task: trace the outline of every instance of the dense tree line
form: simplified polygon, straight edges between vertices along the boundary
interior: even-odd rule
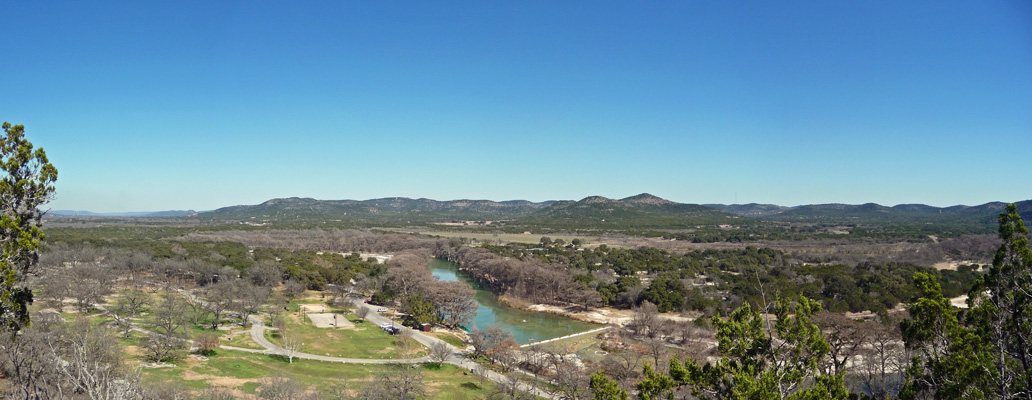
[[[885,312],[918,293],[910,279],[917,271],[931,274],[941,281],[948,297],[963,295],[980,274],[981,265],[967,265],[955,270],[938,270],[906,263],[865,261],[852,266],[837,264],[810,264],[796,259],[784,251],[752,247],[730,250],[706,250],[676,254],[654,248],[642,247],[630,249],[612,248],[603,245],[593,249],[551,244],[544,247],[529,248],[525,245],[483,245],[481,249],[456,248],[441,252],[442,256],[458,263],[497,292],[523,297],[527,302],[593,304],[630,308],[646,300],[658,306],[663,312],[689,310],[701,311],[710,315],[718,311],[728,312],[741,304],[761,302],[761,287],[784,296],[804,296],[820,301],[827,310]],[[545,278],[531,292],[524,289],[528,282],[537,282],[534,277],[527,277],[516,271],[528,271]],[[554,287],[566,288],[556,297]]]

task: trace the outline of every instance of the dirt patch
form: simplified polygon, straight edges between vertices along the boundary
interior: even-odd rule
[[[204,374],[200,374],[190,369],[183,369],[182,378],[189,381],[204,381],[210,386],[219,387],[229,390],[234,396],[234,398],[248,398],[247,394],[239,390],[244,384],[253,382],[257,383],[260,379],[250,379],[229,377]]]
[[[334,313],[308,313],[307,316],[314,326],[318,328],[353,328],[354,324],[342,315]]]
[[[967,295],[963,295],[958,297],[950,298],[950,300],[951,304],[956,307],[964,309],[968,308],[968,306],[966,302],[969,296]]]

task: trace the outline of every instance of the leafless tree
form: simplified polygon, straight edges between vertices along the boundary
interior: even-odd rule
[[[189,321],[188,308],[187,302],[172,290],[166,287],[162,292],[160,301],[152,310],[154,317],[154,330],[159,333],[165,335],[177,335]]]
[[[121,352],[113,333],[108,329],[84,319],[66,324],[56,320],[48,321],[26,329],[16,342],[4,338],[0,362],[5,374],[13,382],[17,397],[39,399],[58,399],[80,397],[95,399],[124,399],[137,398],[141,392],[137,377],[123,373],[121,366]]]
[[[173,360],[180,358],[183,354],[180,354],[187,349],[188,343],[183,339],[177,335],[153,334],[148,336],[147,340],[144,342],[143,349],[147,358],[152,361],[159,362]]]
[[[560,398],[573,399],[580,399],[587,395],[587,389],[589,385],[589,377],[583,365],[570,349],[556,343],[550,343],[534,349],[537,361],[543,368],[543,372],[552,378],[553,387],[552,392]]]
[[[345,284],[333,284],[331,285],[327,285],[326,289],[330,292],[331,298],[331,302],[337,307],[343,307],[348,304],[347,297],[349,291],[349,287]]]
[[[282,340],[283,347],[286,352],[288,362],[292,364],[293,358],[299,354],[303,344],[300,338],[296,333],[289,330],[280,331],[280,336]]]
[[[109,309],[111,315],[120,329],[124,337],[128,338],[132,330],[133,326],[132,320],[149,299],[147,294],[134,288],[125,290],[113,307]]]
[[[654,361],[654,365],[657,370],[660,370],[660,365],[666,363],[666,356],[668,352],[667,344],[660,338],[644,338],[641,342],[648,354]]]
[[[368,385],[363,392],[361,398],[371,400],[413,400],[426,397],[427,393],[425,378],[420,370],[408,365],[393,365],[388,367],[386,371],[378,375],[375,380]]]
[[[507,373],[504,379],[496,385],[492,392],[488,394],[487,398],[491,400],[531,400],[536,397],[526,391],[530,386],[523,382],[522,377],[520,372],[514,370]]]
[[[246,270],[245,277],[249,279],[252,283],[258,286],[270,287],[274,287],[282,281],[282,270],[280,264],[270,260],[263,260],[258,262],[253,266]]]
[[[474,299],[476,291],[464,283],[455,281],[449,282],[434,281],[422,289],[424,296],[438,311],[445,321],[446,325],[453,327],[469,325],[476,314],[479,305]]]
[[[149,302],[150,298],[145,292],[136,288],[129,288],[131,289],[124,290],[116,303],[116,308],[124,310],[129,318],[134,318],[140,311]]]
[[[62,308],[64,300],[70,296],[70,290],[71,282],[68,275],[59,270],[57,271],[52,271],[41,280],[42,288],[39,295],[49,307],[59,310]]]
[[[643,301],[640,306],[634,308],[634,315],[630,326],[636,338],[651,337],[656,337],[659,329],[662,323],[658,315],[658,307],[647,301]]]
[[[600,369],[605,371],[606,375],[616,381],[620,386],[626,390],[632,388],[635,382],[639,379],[644,355],[635,351],[623,350],[618,352],[608,354],[600,363]]]
[[[903,344],[898,323],[883,324],[875,322],[865,322],[859,328],[865,331],[866,343],[860,350],[861,361],[849,370],[855,372],[859,377],[862,387],[869,391],[872,398],[879,400],[891,398],[892,394],[897,392],[902,384],[904,371],[910,360],[908,353]]]
[[[211,329],[217,329],[222,319],[234,306],[237,299],[237,295],[233,284],[225,282],[222,282],[206,287],[205,296],[208,310],[212,313]]]
[[[493,361],[498,361],[504,356],[506,352],[514,348],[518,347],[514,337],[511,332],[497,325],[491,325],[483,330],[475,329],[469,333],[469,337],[475,353],[482,355]]]
[[[142,279],[147,272],[150,271],[153,262],[150,255],[140,251],[134,250],[127,250],[125,251],[112,251],[109,255],[109,263],[117,270],[120,275],[125,277],[129,287],[138,288],[141,284]]]
[[[369,307],[362,305],[358,305],[355,310],[355,314],[360,318],[365,319],[365,318],[368,314],[370,311]]]
[[[64,324],[56,314],[37,314],[32,317],[33,325],[26,329],[16,338],[9,334],[0,337],[0,369],[9,382],[3,393],[4,397],[31,399],[51,399],[60,394],[61,377],[57,373],[51,340],[60,336],[57,324]]]
[[[281,376],[263,377],[259,382],[258,392],[256,398],[264,400],[315,400],[319,398],[317,393],[308,389],[296,380]]]
[[[425,266],[419,269],[403,266],[391,266],[387,271],[388,278],[386,282],[386,287],[395,293],[397,298],[405,298],[416,291],[429,285],[433,282],[433,278],[429,271]]]
[[[260,286],[255,286],[246,281],[239,280],[234,283],[235,293],[237,297],[236,308],[240,315],[242,324],[246,324],[248,317],[260,311],[268,299],[271,292],[269,288]]]
[[[289,279],[284,285],[284,289],[283,293],[286,298],[288,302],[291,301],[305,293],[307,289],[306,285],[294,279]]]
[[[446,361],[452,352],[452,348],[448,344],[443,341],[438,340],[430,348],[429,360],[439,366]]]
[[[85,263],[79,263],[65,271],[68,276],[68,293],[76,302],[77,307],[81,313],[85,313],[93,304],[97,303],[105,296],[110,294],[113,286],[114,276],[109,268],[103,265],[89,262]]]
[[[867,341],[867,330],[861,328],[862,323],[851,319],[840,313],[822,312],[813,317],[813,321],[820,329],[830,347],[825,369],[827,374],[837,374],[843,371],[853,358],[859,354],[861,348]]]

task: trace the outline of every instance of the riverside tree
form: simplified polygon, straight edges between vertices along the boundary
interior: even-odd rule
[[[40,241],[44,236],[41,225],[44,212],[40,208],[52,199],[54,192],[53,184],[57,178],[57,169],[51,164],[42,148],[35,149],[31,142],[24,138],[24,126],[3,122],[4,137],[0,137],[0,167],[5,172],[0,181],[0,256],[0,324],[12,331],[18,331],[30,321],[27,307],[32,301],[32,292],[21,284],[23,275],[38,262],[38,252]]]

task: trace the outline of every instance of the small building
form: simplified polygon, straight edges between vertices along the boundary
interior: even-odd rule
[[[421,324],[420,329],[424,332],[430,332],[432,327],[431,324],[427,323],[423,323],[425,324]]]

